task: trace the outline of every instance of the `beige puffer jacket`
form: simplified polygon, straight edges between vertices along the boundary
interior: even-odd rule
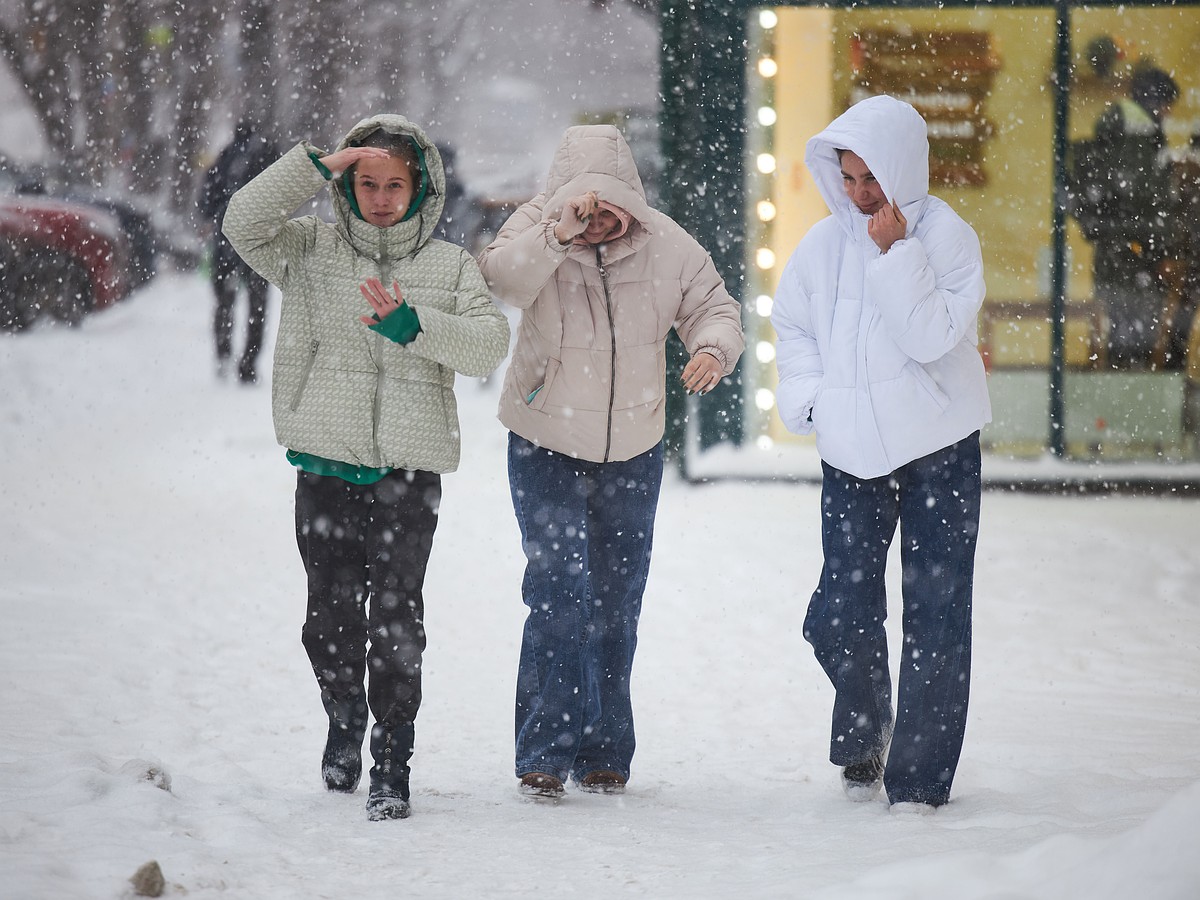
[[[545,190],[514,213],[479,259],[482,272],[496,297],[524,311],[499,406],[499,419],[509,430],[540,446],[579,458],[600,462],[627,460],[654,447],[665,433],[665,341],[673,325],[689,353],[710,352],[729,375],[743,349],[740,308],[730,295],[706,251],[672,219],[648,206],[632,154],[620,133],[614,126],[579,126],[568,129],[552,163]],[[619,239],[596,247],[560,246],[552,234],[566,200],[589,191],[632,214],[634,221]]]
[[[223,223],[223,232],[247,263],[282,290],[282,309],[274,359],[272,408],[277,440],[290,449],[360,466],[385,467],[445,473],[457,468],[460,458],[459,426],[454,391],[455,372],[477,376],[489,374],[506,355],[509,339],[508,321],[494,303],[473,257],[460,247],[431,238],[442,210],[446,188],[442,164],[432,140],[402,116],[380,115],[362,121],[339,143],[338,150],[379,129],[411,136],[421,148],[431,184],[414,217],[384,229],[356,217],[342,192],[340,176],[329,186],[337,222],[330,224],[314,216],[290,217],[327,184],[309,155],[325,155],[303,141],[232,196]],[[409,344],[397,344],[364,326],[358,318],[371,311],[358,286],[374,275],[389,288],[394,280],[418,317],[422,331]]]

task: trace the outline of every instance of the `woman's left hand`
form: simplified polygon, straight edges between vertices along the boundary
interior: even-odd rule
[[[365,315],[359,318],[363,324],[370,325],[375,324],[397,309],[404,303],[398,283],[394,281],[392,287],[395,297],[390,294],[378,278],[369,278],[365,283],[360,285],[360,290],[375,312],[375,317]]]
[[[723,376],[722,367],[716,357],[704,350],[692,357],[683,371],[681,380],[685,389],[689,394],[695,392],[702,395],[712,390],[721,380]]]
[[[894,243],[905,238],[907,227],[907,221],[897,205],[890,203],[885,203],[883,207],[871,217],[868,223],[868,235],[878,247],[882,255],[886,254]]]

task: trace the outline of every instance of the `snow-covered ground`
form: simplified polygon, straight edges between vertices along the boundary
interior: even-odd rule
[[[522,613],[518,537],[506,490],[503,431],[493,416],[497,384],[464,379],[459,387],[467,452],[461,472],[448,477],[426,593],[430,641],[414,771],[414,816],[405,822],[367,823],[363,787],[352,797],[325,793],[319,778],[324,720],[299,637],[305,584],[292,533],[293,473],[272,437],[267,386],[248,389],[214,379],[210,347],[210,294],[198,276],[169,274],[75,330],[48,328],[0,340],[0,510],[0,896],[16,898],[120,898],[138,866],[157,859],[173,898],[729,897],[885,898],[1197,898],[1200,888],[1200,505],[1181,500],[986,493],[977,573],[974,678],[970,726],[952,803],[928,817],[892,815],[883,801],[857,806],[844,800],[825,754],[831,693],[800,634],[802,614],[819,569],[816,487],[727,482],[696,488],[670,477],[663,493],[634,687],[640,743],[629,792],[621,799],[575,794],[549,809],[517,798],[511,760],[512,695]]]

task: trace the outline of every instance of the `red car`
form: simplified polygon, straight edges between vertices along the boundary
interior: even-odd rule
[[[104,308],[123,298],[129,291],[130,245],[115,217],[97,208],[60,201],[37,195],[0,195],[0,328],[15,330],[28,326],[45,312],[60,321],[75,324],[90,310]]]

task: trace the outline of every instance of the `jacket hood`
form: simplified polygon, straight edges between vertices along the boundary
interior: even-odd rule
[[[916,109],[908,103],[886,95],[867,98],[852,106],[807,143],[805,161],[828,207],[844,230],[853,235],[862,230],[862,222],[866,217],[852,204],[844,189],[837,149],[850,150],[864,161],[890,201],[898,205],[907,220],[910,234],[919,220],[929,195],[929,148],[926,123]]]
[[[600,200],[626,211],[648,232],[654,214],[646,201],[644,189],[632,154],[621,132],[612,125],[572,126],[567,129],[553,158],[547,178],[545,192],[547,199],[544,209],[548,216],[557,217],[568,199],[593,190]]]
[[[408,219],[390,227],[394,229],[409,227],[416,220],[416,246],[423,246],[431,237],[443,212],[446,185],[444,168],[438,148],[422,129],[402,116],[393,114],[380,114],[363,119],[355,125],[337,145],[336,151],[359,143],[378,130],[409,137],[414,143],[422,163],[424,193],[415,212]],[[364,227],[375,228],[364,221],[354,212],[346,194],[346,184],[341,174],[332,179],[331,194],[335,215],[339,224],[352,235]]]

